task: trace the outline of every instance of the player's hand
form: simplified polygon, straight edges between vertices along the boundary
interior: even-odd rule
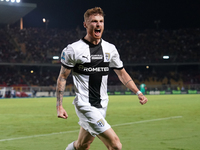
[[[138,96],[138,97],[140,101],[141,105],[146,104],[148,100],[141,92]]]
[[[67,119],[68,117],[68,115],[64,108],[61,106],[57,106],[57,117],[60,118]]]

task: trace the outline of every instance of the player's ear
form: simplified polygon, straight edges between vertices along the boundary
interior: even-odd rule
[[[86,22],[84,20],[83,24],[84,28],[87,28]]]

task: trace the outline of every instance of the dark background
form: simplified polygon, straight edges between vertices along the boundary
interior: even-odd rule
[[[78,25],[82,30],[83,19],[83,15],[86,10],[93,7],[97,6],[102,8],[106,14],[105,19],[105,28],[108,29],[147,29],[156,28],[155,20],[160,20],[158,27],[162,29],[167,29],[190,28],[195,28],[200,27],[200,1],[194,0],[98,0],[35,0],[22,0],[22,2],[27,3],[33,3],[37,4],[37,8],[30,13],[24,17],[24,27],[41,27],[45,25],[42,21],[42,18],[45,18],[49,20],[48,28],[76,28]]]

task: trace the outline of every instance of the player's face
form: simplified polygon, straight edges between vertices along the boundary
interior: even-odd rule
[[[91,15],[84,23],[85,28],[87,29],[87,33],[90,37],[91,38],[95,39],[99,39],[103,36],[102,35],[104,28],[104,17],[98,14],[94,14],[96,15]]]

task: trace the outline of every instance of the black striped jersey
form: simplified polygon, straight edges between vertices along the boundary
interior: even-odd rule
[[[123,64],[116,48],[113,44],[107,42],[102,39],[98,45],[95,45],[89,42],[84,39],[81,39],[78,41],[68,45],[67,47],[63,49],[61,56],[61,62],[63,66],[67,68],[72,69],[72,73],[75,90],[76,96],[73,102],[79,105],[88,105],[93,106],[97,108],[107,107],[108,102],[107,87],[108,74],[110,68],[117,69],[123,69]]]

